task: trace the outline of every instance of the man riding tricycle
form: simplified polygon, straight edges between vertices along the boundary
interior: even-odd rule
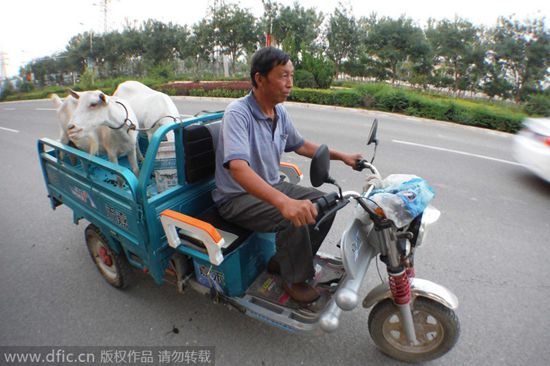
[[[282,105],[292,89],[293,66],[287,55],[277,49],[269,47],[260,50],[253,56],[251,74],[253,88],[250,94],[230,104],[224,113],[207,114],[160,127],[149,142],[138,177],[134,176],[123,159],[118,166],[50,139],[39,139],[40,159],[52,208],[64,203],[73,210],[75,223],[83,218],[91,223],[86,230],[86,241],[91,255],[102,275],[114,287],[125,287],[130,276],[129,265],[149,273],[157,283],[173,282],[179,291],[192,288],[257,319],[292,332],[334,331],[338,328],[340,316],[361,304],[370,310],[368,325],[373,340],[384,353],[399,360],[416,362],[434,359],[448,352],[457,342],[460,330],[455,311],[458,305],[457,297],[444,287],[415,277],[414,254],[425,238],[427,227],[438,219],[440,213],[429,205],[435,194],[427,182],[417,176],[393,175],[383,178],[375,166],[358,154],[346,154],[305,140],[294,127],[287,111]],[[343,191],[329,174],[330,159],[341,161],[359,171],[368,170],[367,183],[359,192]],[[340,256],[333,256],[317,252],[336,214],[345,207],[351,207],[349,222],[339,241]],[[337,190],[326,194],[316,189],[296,185],[302,175],[298,167],[280,162],[282,152],[292,152],[312,158],[310,176],[314,188],[326,183],[335,185]],[[161,188],[155,171],[160,147],[168,144],[173,147],[173,186]],[[377,256],[386,265],[388,281],[374,288],[362,299],[359,293],[369,266]],[[374,120],[367,142],[376,146],[378,121]],[[165,141],[169,133],[174,140]]]

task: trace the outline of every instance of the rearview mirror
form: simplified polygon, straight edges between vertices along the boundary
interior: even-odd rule
[[[311,182],[314,187],[318,187],[325,183],[329,183],[331,180],[329,176],[330,162],[330,154],[327,145],[323,144],[318,148],[313,157],[311,162],[310,169],[310,178]]]
[[[376,137],[377,135],[378,121],[379,120],[375,119],[371,127],[369,134],[367,145],[374,143],[377,145],[378,141]]]

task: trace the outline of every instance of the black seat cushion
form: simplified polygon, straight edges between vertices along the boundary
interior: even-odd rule
[[[217,229],[232,233],[238,237],[227,247],[222,249],[222,254],[226,256],[240,246],[252,233],[252,232],[225,220],[220,216],[216,207],[214,205],[196,217],[198,219],[209,223]],[[186,235],[180,231],[179,236],[196,246],[200,250],[206,253],[206,248],[202,242]]]
[[[222,249],[222,254],[225,255],[230,253],[246,240],[253,232],[227,221],[222,218],[218,212],[217,208],[213,205],[212,207],[200,214],[197,218],[201,220],[209,223],[217,229],[219,229],[237,235],[238,237],[229,247]]]

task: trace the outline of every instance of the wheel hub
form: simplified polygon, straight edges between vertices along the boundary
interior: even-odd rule
[[[102,245],[99,249],[99,255],[103,263],[107,266],[111,267],[113,264],[112,258],[108,253],[107,249],[103,246]]]

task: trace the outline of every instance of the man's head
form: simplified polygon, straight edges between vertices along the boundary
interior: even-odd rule
[[[255,90],[270,96],[276,104],[282,102],[289,96],[293,83],[294,68],[289,56],[279,49],[272,47],[266,47],[259,50],[253,55],[250,75],[252,84]]]

